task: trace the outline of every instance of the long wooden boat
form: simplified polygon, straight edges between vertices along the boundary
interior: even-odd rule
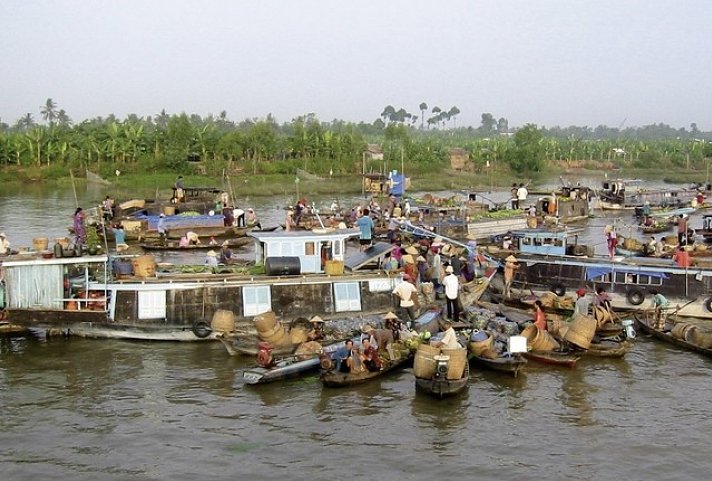
[[[416,389],[420,391],[442,399],[442,398],[455,395],[461,393],[468,386],[470,373],[469,363],[466,363],[463,374],[460,379],[454,380],[449,380],[445,377],[441,376],[437,377],[435,375],[430,379],[415,378],[415,383]]]
[[[138,245],[145,250],[152,251],[175,251],[179,252],[184,251],[188,252],[193,251],[219,250],[222,244],[212,245],[208,243],[195,245],[181,246],[175,241],[169,241],[164,244],[156,242],[142,243]],[[233,239],[228,241],[228,247],[232,249],[238,248],[249,244],[253,241],[247,237],[239,237],[241,238]]]
[[[393,361],[385,361],[381,370],[377,371],[370,371],[366,370],[358,372],[352,372],[346,373],[333,370],[322,372],[320,379],[323,385],[327,387],[345,387],[360,384],[381,376],[388,372],[400,367],[404,367],[410,363],[415,355],[411,353],[410,355]]]
[[[574,368],[579,357],[580,356],[567,352],[561,352],[553,351],[549,352],[539,351],[530,351],[522,354],[527,360],[543,364],[570,368]]]
[[[574,351],[582,356],[591,357],[620,358],[624,357],[630,350],[633,344],[629,341],[623,341],[603,340],[599,342],[591,343],[588,349],[579,351],[578,350]]]
[[[501,356],[495,359],[491,359],[469,353],[468,355],[468,359],[473,362],[489,369],[510,374],[516,377],[521,369],[529,362],[519,354],[510,354],[505,356]]]
[[[247,384],[263,384],[280,380],[302,376],[318,370],[320,366],[320,358],[318,353],[306,359],[293,356],[278,360],[273,367],[266,368],[261,366],[255,366],[248,368],[243,371],[243,381]],[[324,347],[323,352],[328,353],[333,352],[344,345],[343,341]]]
[[[704,348],[673,336],[670,332],[658,330],[651,326],[644,313],[639,312],[634,314],[637,329],[657,339],[682,348],[702,354],[706,356],[712,357],[712,349],[708,348]]]
[[[683,207],[689,206],[692,199],[696,197],[696,189],[665,188],[651,189],[644,185],[642,180],[634,179],[619,179],[615,180],[603,180],[602,188],[597,191],[597,205],[600,209],[623,210],[631,210],[642,206],[647,202],[652,209]]]

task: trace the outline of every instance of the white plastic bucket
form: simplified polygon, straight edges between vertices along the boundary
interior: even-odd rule
[[[525,336],[521,336],[515,335],[517,336],[510,336],[508,340],[508,351],[511,353],[518,353],[527,352],[527,339]]]
[[[633,329],[634,321],[632,320],[626,319],[628,320],[622,320],[622,326],[624,327],[626,334],[627,337],[632,339],[636,337],[636,333],[634,327]]]

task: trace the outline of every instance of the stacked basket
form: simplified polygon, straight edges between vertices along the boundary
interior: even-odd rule
[[[575,314],[564,337],[565,340],[583,349],[588,349],[595,334],[597,326],[597,321],[593,317],[579,314]]]
[[[551,351],[559,348],[558,342],[546,331],[539,329],[537,325],[531,324],[523,330],[521,335],[527,338],[528,347],[533,351]]]
[[[259,315],[254,318],[254,325],[260,340],[267,342],[274,346],[284,346],[292,343],[291,339],[284,327],[278,322],[274,313],[270,311]]]

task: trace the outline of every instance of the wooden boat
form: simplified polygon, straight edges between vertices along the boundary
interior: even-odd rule
[[[416,389],[420,391],[434,396],[440,398],[451,396],[461,393],[468,386],[470,370],[468,362],[465,367],[462,377],[456,380],[449,380],[444,376],[437,376],[435,375],[430,379],[415,378]]]
[[[637,329],[657,339],[682,348],[702,354],[707,356],[712,357],[712,349],[702,347],[692,343],[675,337],[668,331],[662,331],[654,328],[651,324],[651,320],[645,313],[637,312],[634,315]]]
[[[497,270],[493,268],[487,270],[484,276],[462,285],[462,291],[460,295],[460,299],[463,306],[471,305],[478,301],[487,289],[492,279],[496,275]]]
[[[479,356],[469,353],[468,358],[469,360],[489,369],[510,374],[516,377],[521,369],[529,362],[519,354],[507,354],[494,359],[490,359],[485,357]]]
[[[253,366],[243,371],[243,381],[247,384],[263,384],[280,380],[302,376],[311,372],[318,370],[320,363],[320,356],[317,354],[306,359],[300,358],[296,356],[292,356],[278,360],[273,367],[267,368],[260,366]],[[328,353],[333,352],[344,345],[343,341],[324,347],[323,352]]]
[[[379,371],[365,371],[344,373],[332,370],[322,372],[320,379],[324,386],[331,387],[344,387],[363,383],[380,376],[399,367],[404,367],[413,361],[414,353],[410,352],[407,356],[404,356],[395,360],[387,360],[383,362],[383,368]],[[414,321],[415,329],[418,332],[429,332],[433,334],[438,331],[441,308],[437,308],[426,311]]]
[[[574,368],[579,357],[577,355],[567,352],[551,351],[545,352],[530,351],[522,354],[527,360],[543,364],[551,365],[570,368]]]
[[[643,225],[639,226],[640,230],[645,234],[654,234],[664,232],[672,229],[674,224],[668,223],[655,223],[655,224],[648,226]]]
[[[197,251],[218,250],[221,248],[221,244],[213,245],[207,243],[203,244],[184,246],[180,246],[178,242],[174,241],[169,241],[164,244],[162,244],[155,242],[138,244],[139,246],[145,250],[154,251]],[[228,241],[228,247],[233,249],[245,246],[253,242],[249,237],[241,237],[240,238],[234,239]]]
[[[622,341],[609,340],[603,340],[591,343],[587,350],[580,350],[572,351],[582,356],[595,357],[618,358],[622,358],[629,352],[632,347],[632,343],[626,340]]]

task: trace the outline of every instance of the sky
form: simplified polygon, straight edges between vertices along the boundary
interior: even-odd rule
[[[708,0],[462,0],[360,0],[356,1],[258,0],[102,0],[97,2],[82,0],[0,0],[0,120],[11,124],[30,111],[39,122],[39,109],[50,97],[75,121],[114,113],[117,117],[154,115],[161,111],[205,115],[226,111],[229,119],[262,118],[271,113],[279,123],[313,112],[321,120],[374,121],[388,104],[420,116],[419,104],[448,110],[454,105],[461,111],[456,124],[478,126],[484,111],[509,120],[509,125],[630,127],[662,122],[677,128],[696,123],[700,130],[712,131],[712,55],[710,26],[712,3]]]

